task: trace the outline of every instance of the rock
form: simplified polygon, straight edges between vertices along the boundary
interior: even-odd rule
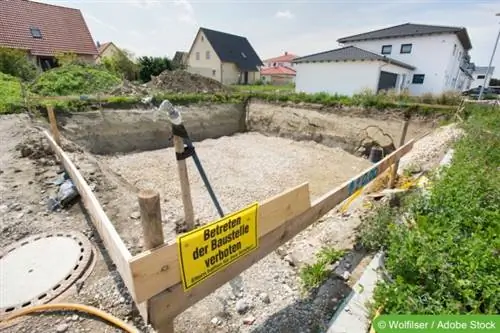
[[[76,314],[72,316],[71,319],[73,321],[77,321],[79,319],[78,314],[77,316]]]
[[[243,319],[243,323],[246,325],[251,325],[255,322],[256,318],[253,316],[249,316]]]
[[[65,323],[58,325],[56,328],[56,332],[60,333],[65,332],[68,330],[69,326],[68,324],[63,324]]]
[[[241,299],[236,302],[236,310],[239,314],[243,314],[247,312],[250,307],[250,306],[246,300],[242,299]]]
[[[133,212],[130,216],[130,218],[135,219],[139,219],[140,217],[140,212],[134,211],[136,212]]]
[[[269,295],[266,293],[263,293],[259,294],[259,297],[262,302],[266,304],[269,304],[271,302],[270,299]]]
[[[222,320],[220,318],[216,317],[214,317],[213,319],[212,317],[211,323],[216,326],[218,326],[222,324]]]
[[[296,261],[294,257],[292,255],[288,254],[283,258],[286,262],[288,262],[290,266],[295,267],[296,265]]]
[[[348,271],[344,271],[342,274],[342,278],[346,281],[349,280],[349,279],[351,275],[352,274]]]
[[[17,215],[17,219],[20,219],[24,217],[24,213],[21,212],[21,213]]]

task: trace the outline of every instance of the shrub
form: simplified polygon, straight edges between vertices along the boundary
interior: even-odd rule
[[[6,74],[0,73],[0,114],[9,113],[13,113],[21,111],[23,109],[22,98],[22,88],[20,79]]]
[[[6,74],[16,77],[20,78],[26,81],[32,80],[36,75],[37,71],[36,66],[29,60],[26,52],[20,50],[0,47],[0,72]]]
[[[110,57],[105,57],[102,61],[102,65],[109,71],[115,75],[124,79],[131,81],[137,80],[139,77],[139,66],[131,60],[132,54],[126,50],[120,50]]]
[[[383,282],[376,288],[375,295],[376,307],[383,305],[385,313],[398,314],[495,314],[500,312],[500,287],[497,282],[500,275],[500,267],[498,259],[500,244],[498,238],[500,227],[500,140],[498,134],[498,127],[500,116],[499,112],[490,112],[488,107],[474,106],[465,126],[467,133],[455,146],[455,152],[451,166],[441,173],[441,178],[436,181],[428,198],[415,201],[410,212],[415,222],[414,226],[410,229],[402,225],[397,225],[389,231],[386,267],[394,282]]]
[[[69,66],[52,69],[41,74],[30,87],[32,92],[45,96],[62,96],[86,94],[92,94],[105,91],[115,86],[120,83],[120,79],[107,71],[92,67],[87,67],[76,65],[69,65]]]
[[[173,65],[171,61],[166,57],[149,57],[145,56],[138,59],[139,67],[139,77],[142,82],[148,82],[151,80],[151,76],[157,76],[161,73],[166,70],[173,70]]]

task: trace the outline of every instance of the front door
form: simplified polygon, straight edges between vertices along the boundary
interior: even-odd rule
[[[396,87],[397,78],[398,76],[397,74],[383,71],[381,71],[378,86],[378,91],[392,89]]]
[[[248,84],[248,73],[246,70],[244,73],[244,84]]]

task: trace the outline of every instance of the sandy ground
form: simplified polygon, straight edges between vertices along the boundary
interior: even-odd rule
[[[220,332],[317,332],[324,328],[338,304],[348,293],[351,282],[332,277],[319,289],[307,294],[302,293],[298,271],[302,265],[313,260],[314,254],[325,244],[341,249],[353,249],[359,216],[342,217],[332,212],[252,267],[241,275],[186,311],[176,319],[176,332],[202,332],[209,330]],[[197,143],[197,150],[216,193],[225,211],[233,211],[255,200],[261,200],[305,181],[309,181],[313,198],[334,187],[368,166],[368,161],[348,154],[337,148],[330,148],[316,143],[274,138],[255,133],[248,133]],[[2,247],[29,235],[54,230],[77,230],[85,233],[95,245],[100,246],[99,239],[79,205],[59,212],[47,213],[46,196],[56,189],[45,182],[55,178],[58,167],[52,157],[45,153],[35,158],[22,158],[15,145],[22,144],[48,151],[47,146],[26,116],[2,116],[0,120],[0,178]],[[152,188],[161,192],[164,230],[172,238],[175,222],[182,218],[178,181],[173,150],[169,149],[120,156],[96,157],[78,150],[73,144],[67,143],[63,146],[95,191],[106,212],[131,251],[135,253],[142,251],[142,243],[136,191],[141,188]],[[143,333],[147,331],[133,307],[129,296],[101,247],[96,267],[81,289],[65,300],[100,307],[122,319],[132,321]],[[72,313],[61,313],[53,315],[40,315],[3,330],[7,332],[116,332],[120,331],[92,318]],[[194,208],[201,223],[209,222],[217,217],[215,209],[212,205],[192,162],[188,161],[192,184]],[[343,265],[356,276],[356,267],[365,254],[353,251],[345,259]],[[439,144],[433,157],[443,155],[446,144]],[[235,309],[244,303],[249,307],[244,314],[239,314]],[[426,150],[432,149],[432,141],[427,141],[426,145],[415,149]],[[244,319],[254,319],[253,325],[243,324]],[[440,135],[438,139],[445,141],[450,139]]]

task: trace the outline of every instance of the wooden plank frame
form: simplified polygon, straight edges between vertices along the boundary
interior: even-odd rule
[[[371,182],[411,150],[418,139],[413,139],[376,164],[311,203],[308,182],[296,187],[261,203],[259,210],[259,248],[219,272],[191,290],[186,292],[182,289],[176,243],[166,244],[133,257],[130,253],[85,180],[66,154],[50,134],[44,131],[50,145],[77,187],[83,202],[110,256],[145,320],[153,315],[156,328],[171,327],[174,318],[192,305],[235,277],[316,221],[352,195]],[[144,303],[150,301],[149,309],[145,311]]]

